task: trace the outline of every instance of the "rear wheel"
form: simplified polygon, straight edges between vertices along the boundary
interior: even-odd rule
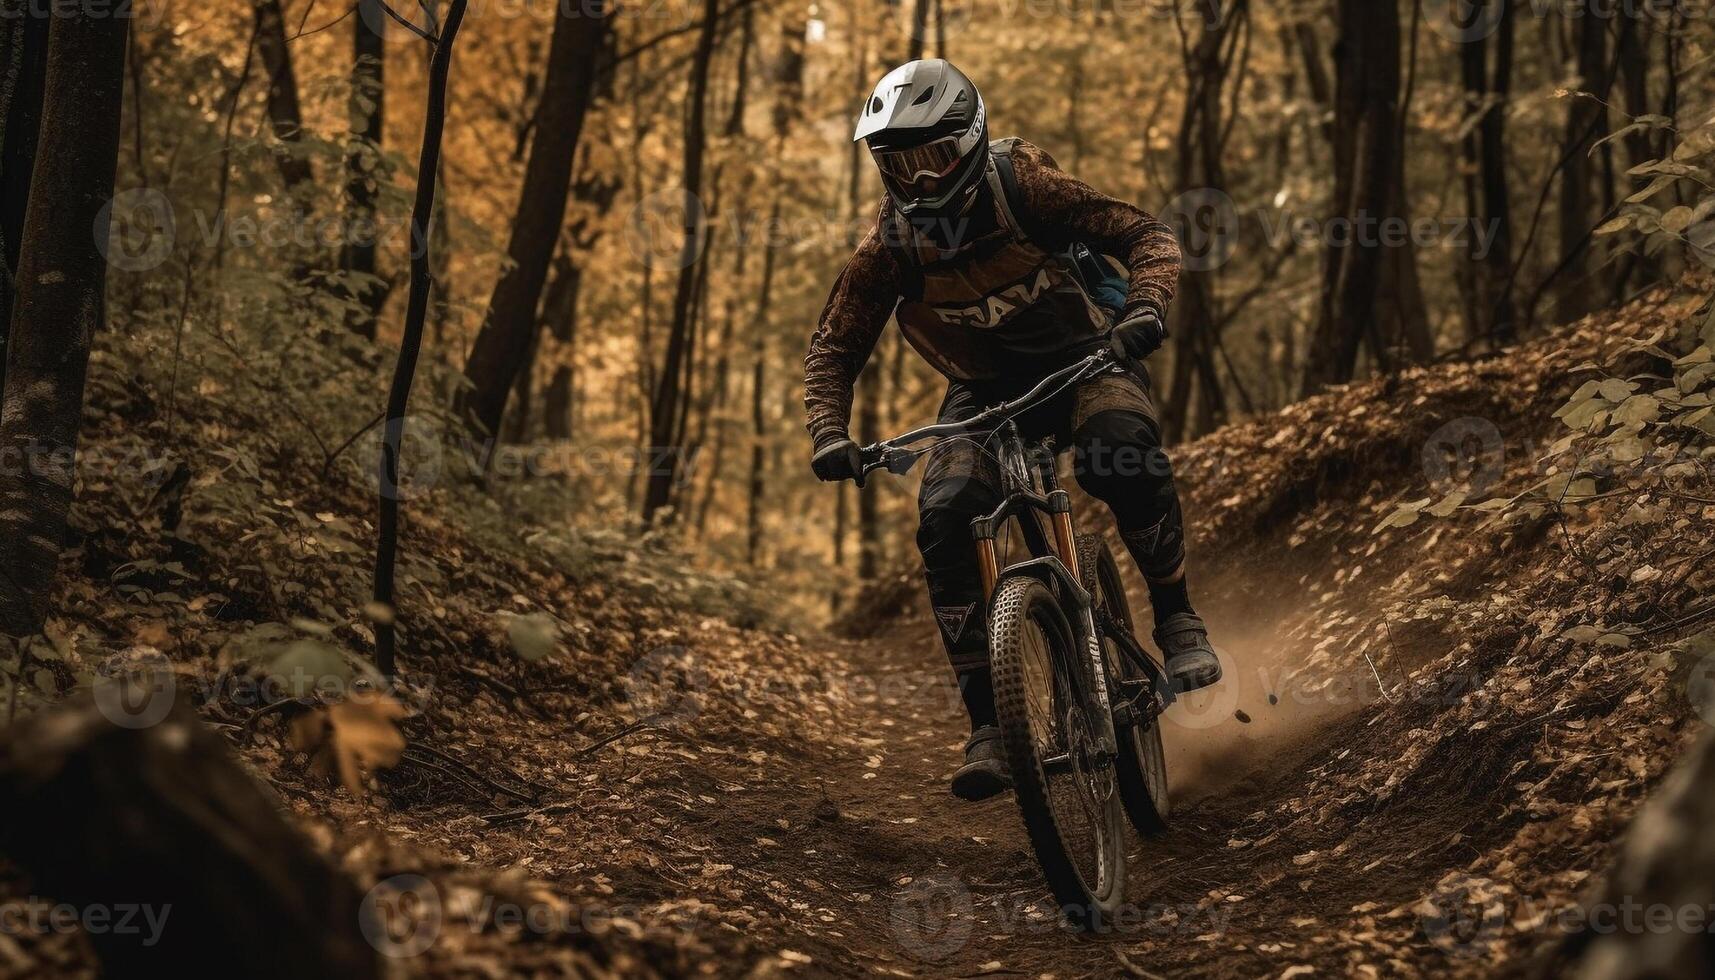
[[[1098,709],[1091,695],[1087,659],[1056,597],[1041,581],[1023,576],[1004,579],[996,590],[990,621],[991,665],[997,714],[1024,824],[1051,890],[1069,923],[1081,929],[1100,930],[1123,900],[1125,869],[1124,835],[1113,763],[1098,763],[1096,737],[1090,722]]]
[[[1121,725],[1116,718],[1115,730],[1118,741],[1117,783],[1129,822],[1141,835],[1152,836],[1166,832],[1170,808],[1164,752],[1158,717],[1138,724]],[[1097,534],[1079,534],[1077,540],[1079,567],[1085,588],[1090,591],[1096,607],[1105,610],[1108,618],[1129,634],[1134,628],[1128,599],[1113,555]],[[1111,674],[1119,683],[1110,683],[1110,696],[1116,705],[1127,696],[1128,686],[1146,678],[1111,638],[1103,636],[1104,656]]]

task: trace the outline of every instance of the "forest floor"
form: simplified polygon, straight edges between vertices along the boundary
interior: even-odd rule
[[[1465,508],[1378,531],[1401,504],[1435,495],[1435,446],[1499,438],[1486,495],[1512,496],[1540,482],[1560,407],[1594,362],[1618,371],[1629,344],[1684,320],[1695,303],[1655,296],[1498,357],[1428,368],[1330,393],[1182,447],[1174,455],[1193,533],[1196,599],[1227,662],[1224,684],[1175,706],[1163,726],[1177,805],[1169,833],[1133,846],[1127,910],[1107,935],[1074,936],[1057,925],[1011,798],[963,805],[945,789],[965,736],[959,701],[908,569],[866,594],[838,639],[769,625],[766,597],[737,583],[675,571],[678,554],[533,526],[483,494],[454,487],[409,504],[403,603],[411,751],[360,800],[310,769],[282,723],[233,703],[223,682],[285,633],[360,651],[366,501],[358,478],[330,484],[285,435],[255,450],[256,462],[207,463],[245,423],[242,391],[201,390],[180,424],[194,447],[174,498],[85,478],[80,564],[50,631],[69,679],[93,662],[162,655],[201,692],[199,703],[315,841],[390,913],[378,945],[403,975],[607,974],[1268,977],[1519,974],[1547,961],[1636,808],[1694,732],[1715,649],[1700,630],[1711,574],[1698,555],[1713,508],[1638,510],[1650,495],[1622,495],[1498,525]],[[0,934],[0,974],[89,972],[87,949],[76,936]],[[163,424],[147,384],[107,377],[93,445]],[[521,660],[517,626],[552,621],[557,649]],[[16,900],[29,884],[0,871],[0,895]]]

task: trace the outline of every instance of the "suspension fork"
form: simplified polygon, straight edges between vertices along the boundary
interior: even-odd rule
[[[1071,517],[1070,496],[1064,489],[1054,487],[1047,496],[1056,545],[1060,558],[1083,594],[1078,617],[1092,696],[1098,707],[1095,718],[1087,719],[1096,737],[1101,758],[1097,761],[1105,766],[1117,755],[1117,734],[1114,726],[1108,680],[1108,673],[1102,649],[1101,634],[1095,619],[1095,592],[1085,587],[1086,577],[1082,574]],[[1044,479],[1052,481],[1053,475],[1050,469]]]

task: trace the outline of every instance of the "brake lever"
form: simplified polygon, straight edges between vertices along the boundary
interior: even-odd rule
[[[885,469],[895,475],[906,475],[915,464],[923,452],[902,447],[892,446],[867,447],[860,451],[863,461],[857,483],[861,489],[869,474],[879,469]]]

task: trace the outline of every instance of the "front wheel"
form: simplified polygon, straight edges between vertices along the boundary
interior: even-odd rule
[[[1093,700],[1088,658],[1055,595],[1038,579],[1021,576],[1004,579],[996,590],[990,618],[991,665],[997,715],[1022,817],[1038,861],[1067,921],[1077,928],[1100,931],[1124,900],[1125,842],[1113,760],[1101,760],[1091,720],[1101,708]]]
[[[1133,827],[1142,835],[1155,836],[1167,831],[1170,801],[1159,717],[1140,723],[1114,725],[1118,742],[1117,780],[1125,811]],[[1129,632],[1133,630],[1130,606],[1115,559],[1097,534],[1079,534],[1076,541],[1082,581],[1097,608],[1104,610],[1116,628]],[[1110,637],[1102,637],[1105,658],[1115,682],[1110,683],[1110,694],[1116,702],[1125,696],[1123,692],[1147,678]]]

